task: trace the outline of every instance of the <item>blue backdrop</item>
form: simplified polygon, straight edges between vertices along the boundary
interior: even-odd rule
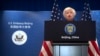
[[[0,36],[1,40],[2,39],[0,44],[1,44],[0,50],[2,54],[0,56],[38,56],[41,48],[42,42],[44,38],[44,22],[45,20],[49,20],[50,19],[51,11],[19,11],[11,10],[8,10],[4,11],[0,14],[2,17],[1,16],[2,20],[2,30],[3,28],[2,32],[3,33],[1,38]],[[12,38],[13,31],[14,32],[17,30],[22,30],[26,32],[28,36],[28,38],[27,42],[23,45],[20,46],[16,45],[13,43],[11,38]],[[92,20],[96,21],[96,35],[98,40],[99,46],[100,44],[100,36],[99,38],[100,32],[100,18],[99,20],[100,16],[100,12],[99,10],[97,11],[91,11],[92,19]],[[31,22],[34,24],[30,27],[32,28],[26,29],[20,28],[14,29],[10,28],[10,25],[9,27],[8,22]],[[78,20],[80,19],[82,13],[79,11],[77,11],[77,15],[75,19]]]

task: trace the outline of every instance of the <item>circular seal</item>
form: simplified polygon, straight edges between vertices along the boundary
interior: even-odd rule
[[[75,33],[76,32],[76,28],[74,24],[70,23],[68,24],[66,24],[64,29],[66,34],[71,35]]]
[[[15,31],[12,35],[12,40],[14,44],[18,45],[22,45],[26,43],[27,39],[27,35],[24,31],[20,30]]]

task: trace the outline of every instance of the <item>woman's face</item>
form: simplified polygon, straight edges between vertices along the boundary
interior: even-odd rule
[[[64,16],[67,21],[73,21],[73,20],[75,16],[75,15],[72,9],[67,10],[65,11]]]

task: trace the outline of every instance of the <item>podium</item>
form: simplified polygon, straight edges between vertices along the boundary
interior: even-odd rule
[[[54,52],[53,55],[56,56],[88,56],[88,44],[89,46],[88,42],[89,40],[93,40],[95,41],[96,34],[96,30],[95,21],[75,21],[71,22],[59,21],[45,21],[45,31],[44,35],[45,33],[44,38],[45,36],[44,40],[46,41],[50,41],[54,42],[52,43]]]

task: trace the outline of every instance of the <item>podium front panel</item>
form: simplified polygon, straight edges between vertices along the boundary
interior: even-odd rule
[[[96,34],[95,25],[95,21],[76,21],[72,22],[58,21],[45,21],[45,36],[44,34],[45,40],[47,40],[55,42],[77,42],[84,41],[95,40]]]

